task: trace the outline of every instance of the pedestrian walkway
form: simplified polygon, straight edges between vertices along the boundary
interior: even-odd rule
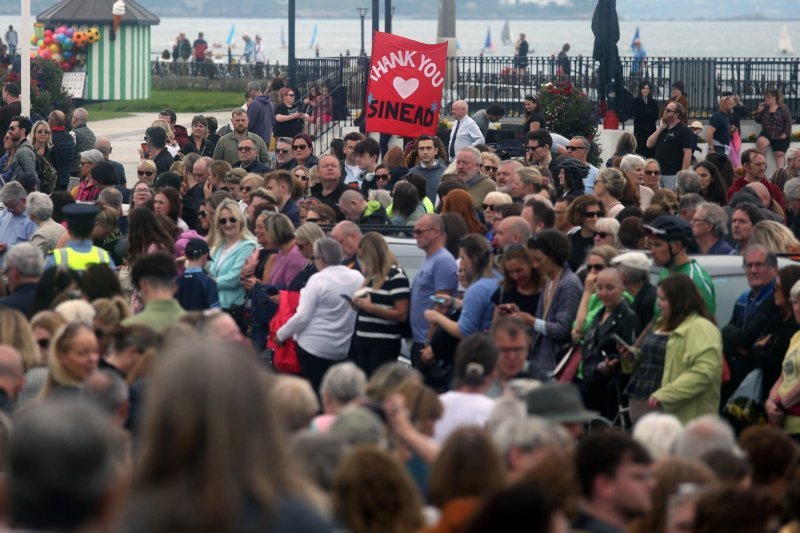
[[[144,137],[144,132],[151,123],[159,117],[157,112],[150,113],[135,113],[130,116],[122,118],[93,121],[90,112],[89,125],[97,137],[109,137],[113,149],[111,159],[120,163],[124,166],[128,187],[132,187],[137,180],[136,170],[140,160],[139,153]],[[191,118],[198,114],[217,117],[220,128],[228,123],[231,111],[232,110],[216,110],[198,113],[179,113],[177,123],[191,131]]]

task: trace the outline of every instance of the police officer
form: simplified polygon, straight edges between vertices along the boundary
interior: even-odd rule
[[[91,238],[99,208],[94,205],[78,203],[73,203],[63,207],[63,212],[71,238],[64,248],[55,249],[48,256],[45,267],[62,266],[80,272],[84,271],[89,265],[103,263],[108,264],[112,269],[116,266],[107,251],[93,245]]]

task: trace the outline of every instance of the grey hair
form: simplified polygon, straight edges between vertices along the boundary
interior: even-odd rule
[[[114,187],[108,187],[99,192],[98,201],[106,205],[121,211],[122,205],[122,194],[119,190]],[[30,206],[29,209],[30,212]]]
[[[543,418],[532,416],[528,416],[520,420],[507,420],[496,429],[492,434],[494,440],[500,449],[504,458],[508,461],[508,453],[515,447],[524,452],[529,453],[544,448],[570,449],[572,445],[569,434],[562,426]]]
[[[577,136],[573,136],[571,140],[580,140],[584,148],[589,149],[591,148],[591,144],[589,140],[585,137],[584,136],[576,135]]]
[[[700,189],[700,179],[694,170],[686,169],[678,172],[676,176],[677,183],[676,187],[678,195],[682,195],[690,193],[698,193]]]
[[[796,200],[800,199],[800,178],[791,178],[785,182],[783,191],[785,200]]]
[[[12,181],[5,184],[0,192],[0,199],[3,203],[19,201],[26,198],[27,194],[22,184],[17,181]]]
[[[717,415],[704,415],[693,420],[682,430],[675,444],[673,455],[690,459],[698,459],[708,451],[720,449],[730,452],[740,457],[742,453],[736,442],[735,436],[730,424]]]
[[[486,423],[486,429],[490,434],[494,435],[499,428],[508,422],[514,423],[518,423],[526,418],[527,414],[526,404],[518,398],[511,396],[504,396],[496,400],[488,417]]]
[[[263,92],[261,84],[257,81],[251,81],[247,84],[246,89],[246,94],[249,95],[253,92],[259,92],[259,93]]]
[[[321,395],[327,395],[332,399],[342,405],[346,404],[357,398],[361,397],[365,395],[367,379],[366,374],[357,366],[351,362],[344,362],[332,366],[325,374],[320,385],[320,391]]]
[[[723,238],[727,233],[728,216],[724,209],[718,205],[713,203],[705,202],[697,206],[697,210],[702,209],[705,214],[704,218],[709,225],[712,226],[712,231],[717,238]]]
[[[122,407],[129,399],[129,389],[125,380],[117,373],[107,369],[98,369],[94,375],[87,379],[83,387],[83,396],[96,405],[104,412],[108,415],[113,416],[117,415]]]
[[[314,255],[323,260],[327,266],[333,266],[341,264],[343,255],[341,245],[335,240],[327,237],[317,240],[314,244],[313,249]]]
[[[476,163],[480,163],[481,155],[480,156],[480,151],[475,148],[471,146],[467,146],[469,147],[464,147],[457,151],[460,153],[465,152],[472,154],[474,158]]]
[[[297,465],[317,487],[326,492],[331,492],[333,485],[333,481],[338,467],[344,457],[350,449],[343,439],[328,433],[314,433],[307,431],[301,431],[293,436],[291,440],[291,447],[293,455],[298,458]]]
[[[22,277],[40,277],[44,269],[44,262],[42,252],[32,244],[25,242],[12,246],[5,255],[4,264],[5,271],[12,267],[16,268]]]
[[[683,428],[681,423],[678,418],[670,414],[651,412],[638,420],[634,427],[632,435],[634,439],[640,442],[648,451],[652,457],[656,460],[663,458],[671,454],[673,448]]]
[[[705,199],[704,199],[698,194],[692,192],[690,193],[682,193],[679,202],[679,209],[693,211],[697,209],[700,205],[705,203]]]
[[[614,238],[614,246],[617,247],[619,246],[619,233],[620,223],[617,219],[609,217],[602,217],[598,218],[595,224],[595,231],[599,231],[611,233]]]
[[[640,167],[644,168],[646,165],[645,159],[638,155],[634,154],[628,154],[623,157],[620,162],[620,170],[625,173],[633,171],[635,168]]]
[[[637,285],[642,284],[646,284],[649,280],[649,272],[633,268],[623,264],[617,264],[616,267],[619,273],[625,278],[624,282],[632,283]]]
[[[89,117],[88,111],[84,108],[78,108],[73,111],[72,117],[81,122],[87,122]]]
[[[753,244],[745,249],[742,253],[743,263],[749,255],[753,253],[759,252],[763,252],[765,255],[765,262],[769,267],[774,268],[778,268],[778,257],[775,252],[760,244]]]
[[[54,206],[50,196],[41,192],[35,191],[28,194],[27,199],[27,208],[29,216],[43,222],[49,220],[52,216]]]
[[[95,149],[90,149],[80,153],[80,159],[87,162],[96,164],[104,161],[103,154],[99,150]]]
[[[615,198],[619,198],[624,191],[627,184],[627,180],[621,171],[615,168],[604,168],[597,175],[596,181],[601,182],[608,190],[609,194]]]

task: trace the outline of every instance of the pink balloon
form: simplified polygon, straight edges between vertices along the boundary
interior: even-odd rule
[[[51,36],[53,35],[53,31],[49,29],[45,30],[44,34],[46,37]]]
[[[48,49],[43,50],[40,55],[45,59],[51,59],[52,55],[52,52]]]
[[[53,42],[53,40],[52,35],[45,35],[44,39],[43,40],[44,44],[48,46],[52,44]]]

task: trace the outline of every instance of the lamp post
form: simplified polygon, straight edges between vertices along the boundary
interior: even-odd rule
[[[365,49],[365,17],[369,9],[370,8],[364,7],[358,7],[357,9],[359,13],[361,22],[361,43],[360,56],[366,56]]]

